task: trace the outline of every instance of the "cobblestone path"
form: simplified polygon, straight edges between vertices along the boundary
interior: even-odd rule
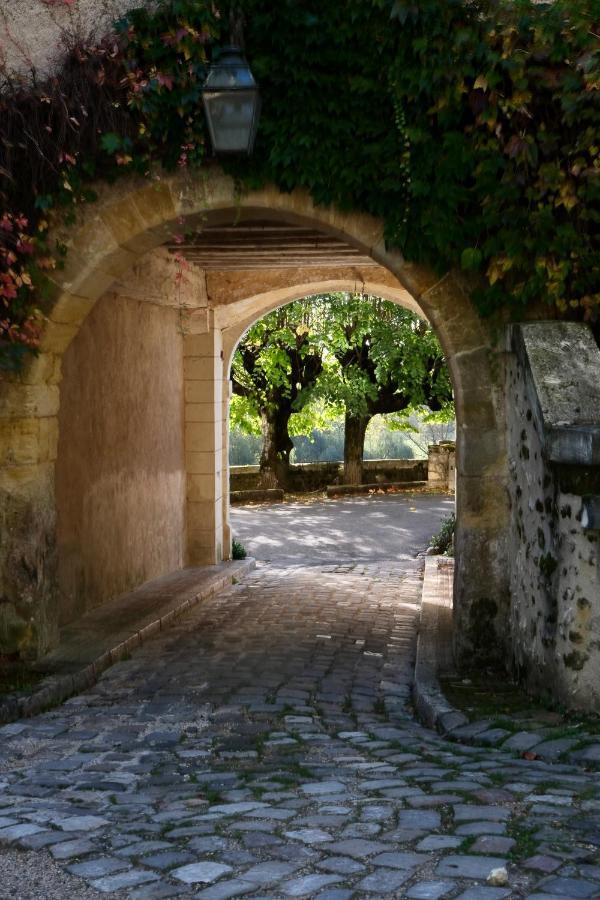
[[[600,779],[597,773],[522,759],[505,752],[450,744],[413,721],[409,705],[420,575],[416,561],[365,566],[264,567],[195,609],[180,623],[107,672],[95,688],[44,715],[0,728],[0,841],[50,855],[70,874],[68,899],[96,895],[145,898],[197,896],[212,900],[234,897],[318,897],[324,900],[370,897],[427,898],[600,898]],[[495,886],[486,880],[497,869]]]

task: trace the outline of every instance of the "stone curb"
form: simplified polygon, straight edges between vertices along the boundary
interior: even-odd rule
[[[422,599],[413,688],[413,701],[418,716],[423,723],[443,734],[453,728],[468,723],[467,717],[449,704],[441,690],[438,679],[438,671],[453,669],[452,650],[452,592],[453,560],[440,556],[427,556],[425,560]]]
[[[43,680],[40,686],[32,695],[0,703],[0,724],[6,724],[21,718],[31,717],[62,703],[70,697],[92,687],[104,671],[127,656],[130,652],[145,641],[174,624],[182,615],[202,601],[224,589],[228,585],[233,583],[233,579],[255,568],[255,561],[252,557],[244,560],[231,561],[224,572],[220,572],[205,582],[198,591],[182,599],[178,604],[139,629],[132,632],[125,640],[121,640],[89,663],[74,673],[65,675],[49,676]]]
[[[465,715],[450,704],[441,690],[438,678],[440,672],[452,673],[454,669],[452,654],[452,591],[453,561],[445,557],[433,556],[425,558],[422,602],[413,687],[413,701],[417,716],[427,726],[436,730],[448,740],[485,748],[504,749],[517,754],[532,753],[531,758],[553,763],[564,762],[590,768],[600,765],[600,737],[582,732],[576,737],[552,739],[545,734],[521,730],[513,732],[497,727],[489,720],[470,721]],[[506,714],[497,718],[510,719]]]

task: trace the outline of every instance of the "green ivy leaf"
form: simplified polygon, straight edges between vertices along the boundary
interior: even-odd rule
[[[471,271],[479,269],[483,260],[483,253],[477,248],[466,248],[461,255],[461,269]]]
[[[123,143],[122,138],[118,135],[112,132],[108,132],[103,134],[100,140],[100,144],[103,150],[112,155],[122,148]]]

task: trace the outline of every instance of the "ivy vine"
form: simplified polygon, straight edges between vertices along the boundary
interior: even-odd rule
[[[597,323],[600,306],[600,75],[599,56],[600,10],[598,0],[418,0],[304,0],[235,0],[235,9],[243,16],[246,50],[263,95],[263,110],[254,157],[225,164],[245,188],[273,181],[283,191],[306,187],[316,203],[371,213],[384,221],[387,241],[400,248],[407,258],[444,270],[458,265],[481,275],[474,299],[483,315],[504,308],[519,316],[528,306]],[[19,79],[0,70],[0,366],[19,366],[23,353],[35,348],[44,306],[44,283],[52,267],[60,267],[64,248],[50,244],[51,222],[72,220],[78,205],[94,201],[94,184],[131,171],[154,178],[157,168],[201,167],[206,157],[207,138],[200,94],[212,48],[227,41],[231,0],[159,0],[156,4],[129,12],[99,46],[72,45],[59,72],[44,81]]]

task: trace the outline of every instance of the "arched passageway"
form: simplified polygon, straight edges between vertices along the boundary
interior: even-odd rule
[[[180,173],[150,185],[132,181],[107,188],[74,229],[62,236],[68,248],[65,270],[55,273],[55,290],[39,355],[23,374],[2,385],[2,412],[9,423],[1,488],[9,538],[2,550],[5,608],[22,652],[41,653],[56,640],[58,620],[67,617],[176,566],[212,563],[229,556],[226,440],[229,360],[238,338],[253,320],[284,302],[322,290],[363,288],[423,312],[435,328],[445,352],[455,388],[458,428],[457,614],[462,651],[467,652],[502,621],[507,590],[505,547],[508,520],[502,375],[503,357],[474,309],[460,276],[443,276],[406,264],[400,255],[386,248],[381,223],[366,216],[317,207],[303,191],[284,194],[271,187],[236,198],[233,182],[214,168],[195,181]],[[288,229],[312,229],[328,240],[327,246],[296,248],[282,266],[256,233],[251,266],[247,255],[231,265],[235,247],[201,247],[203,234],[237,223],[285,223]],[[201,225],[199,241],[173,240]],[[160,539],[160,529],[168,530],[169,541]],[[175,244],[176,256],[163,246]]]

